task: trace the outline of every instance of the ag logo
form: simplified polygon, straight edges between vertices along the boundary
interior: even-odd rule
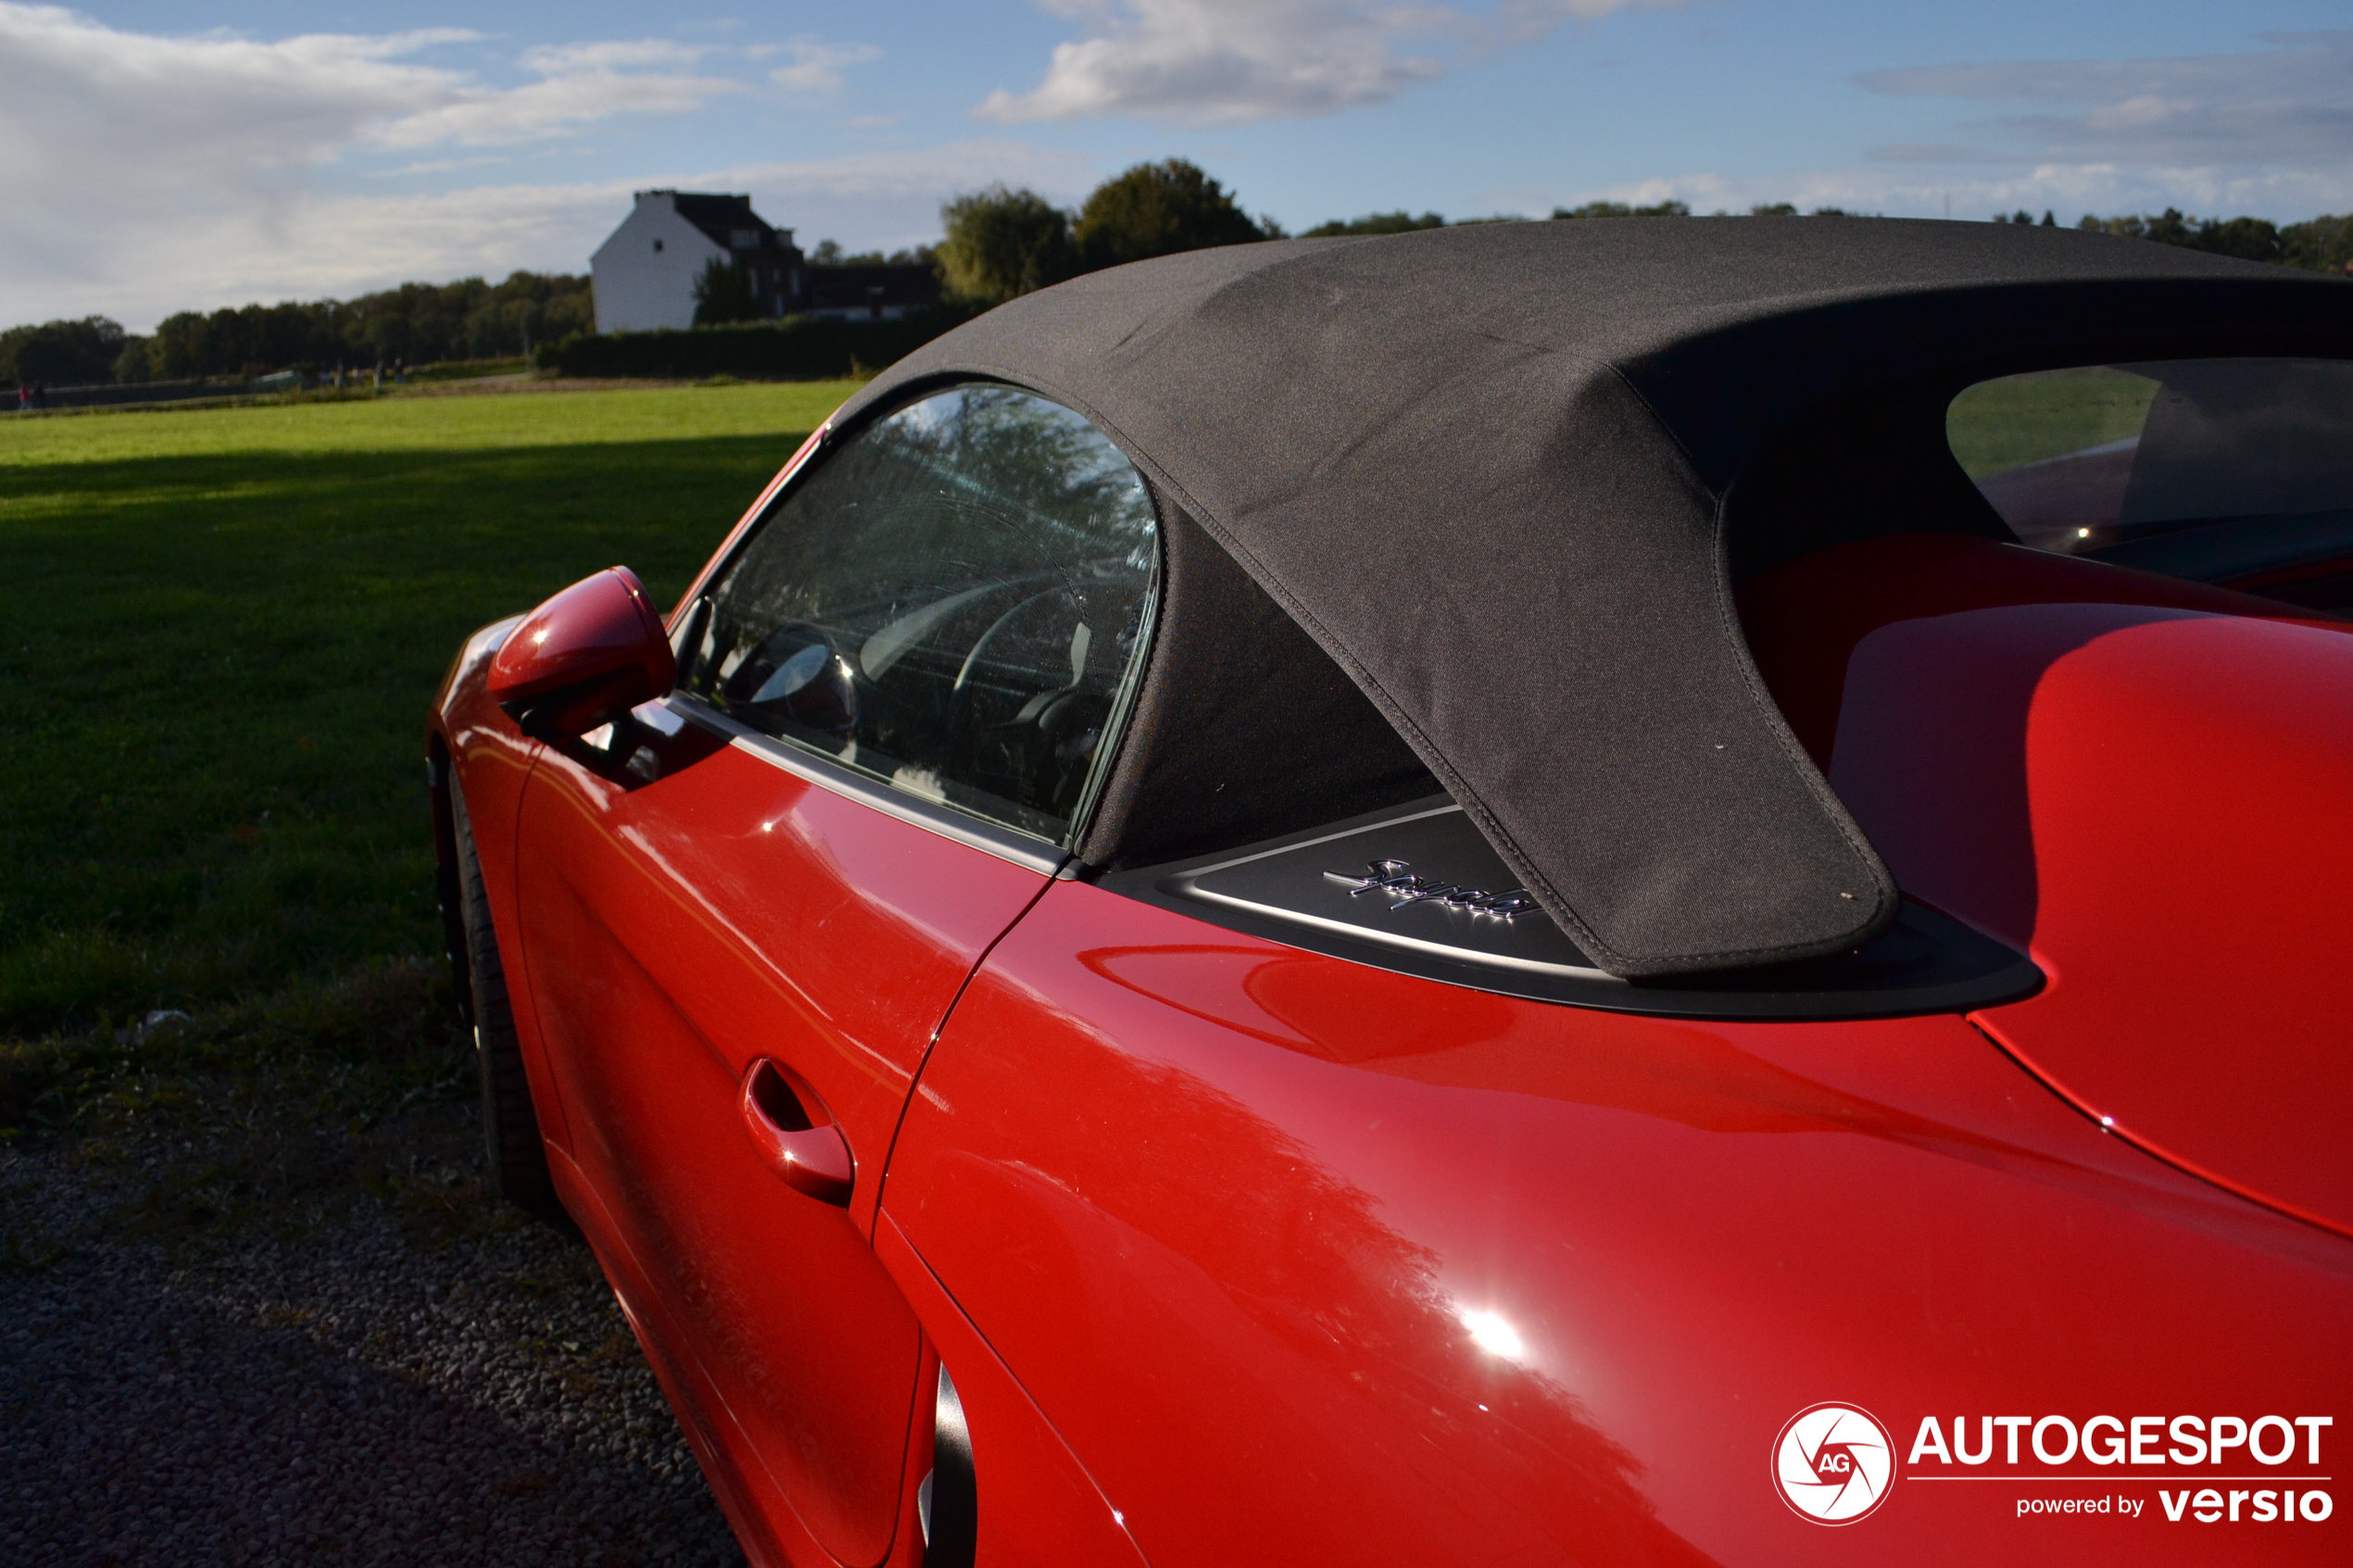
[[[1789,1420],[1775,1441],[1772,1459],[1774,1478],[1781,1495],[1794,1511],[1812,1522],[1834,1526],[1853,1523],[1871,1513],[1883,1500],[1894,1475],[1894,1445],[1885,1428],[1865,1411],[1836,1402],[1813,1405]]]

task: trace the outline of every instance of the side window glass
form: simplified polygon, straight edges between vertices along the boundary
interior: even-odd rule
[[[818,751],[912,795],[954,806],[1058,843],[1068,840],[1141,662],[1156,586],[1156,523],[1146,486],[1126,457],[1081,416],[1029,393],[988,383],[932,394],[862,429],[787,493],[719,578],[687,630],[681,685],[745,724]]]
[[[2087,367],[2007,377],[1969,387],[1949,407],[1946,428],[1952,451],[1979,490],[2024,544],[2038,549],[2083,556],[2331,611],[2353,609],[2353,362],[2284,358],[2217,358]]]

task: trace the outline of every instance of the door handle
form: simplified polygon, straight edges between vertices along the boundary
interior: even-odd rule
[[[806,1107],[818,1104],[814,1096],[799,1093],[794,1081],[773,1061],[762,1058],[752,1062],[743,1080],[739,1102],[744,1123],[764,1163],[791,1188],[821,1201],[846,1208],[849,1204],[854,1180],[854,1162],[845,1138],[835,1124],[815,1122]]]

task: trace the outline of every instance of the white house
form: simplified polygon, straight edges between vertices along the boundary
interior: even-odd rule
[[[600,332],[691,327],[695,312],[694,286],[713,258],[742,265],[750,275],[755,297],[764,315],[782,316],[801,301],[806,286],[803,254],[793,245],[792,231],[774,229],[752,211],[749,196],[657,190],[635,193],[633,211],[591,257],[597,329]]]

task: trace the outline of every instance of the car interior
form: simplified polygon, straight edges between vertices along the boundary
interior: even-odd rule
[[[1155,516],[1141,480],[1112,445],[1073,412],[1009,386],[971,384],[923,396],[870,425],[771,509],[682,627],[681,689],[739,722],[830,759],[915,797],[948,803],[1053,842],[1081,813],[1101,743],[1126,695],[1149,624],[1155,575]]]

